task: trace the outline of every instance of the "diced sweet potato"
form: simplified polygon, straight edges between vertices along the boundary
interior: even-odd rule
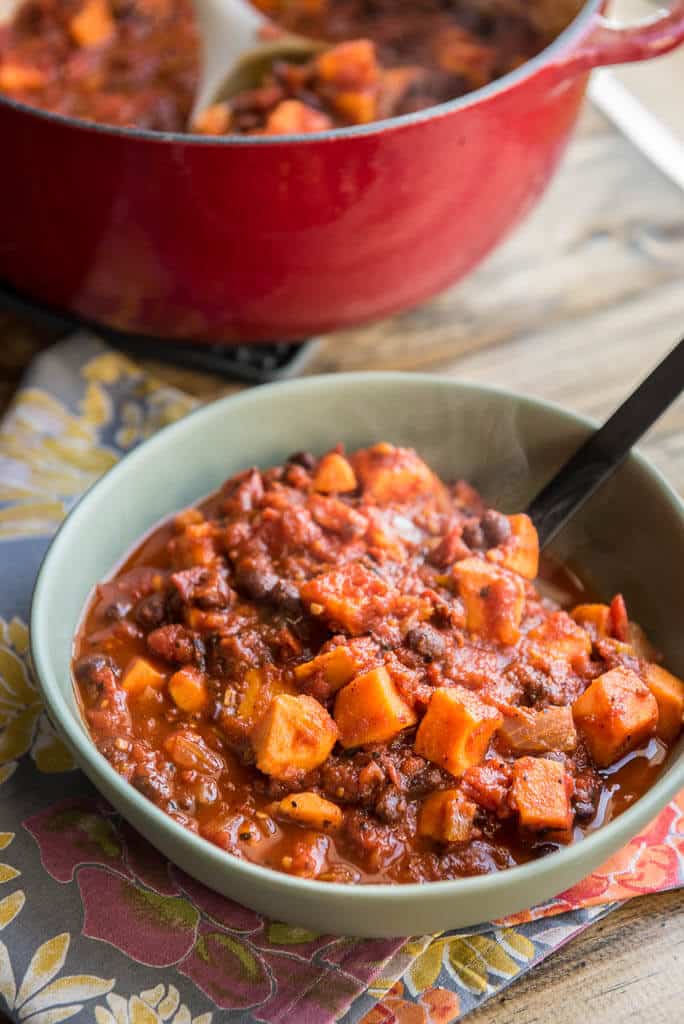
[[[42,88],[46,83],[47,79],[45,73],[38,68],[6,61],[0,65],[0,90],[8,93],[32,90]]]
[[[340,452],[328,452],[319,462],[313,481],[313,490],[324,493],[344,493],[354,491],[358,486],[354,471],[349,461]]]
[[[658,723],[656,731],[656,735],[666,743],[670,743],[675,740],[681,731],[684,712],[684,682],[659,665],[649,664],[646,669],[645,680],[658,705]]]
[[[377,117],[377,93],[375,88],[371,89],[349,90],[340,91],[335,97],[334,102],[335,111],[351,124],[364,124],[372,122]]]
[[[385,742],[416,722],[416,715],[399,694],[387,669],[380,667],[358,676],[337,693],[334,715],[339,731],[341,744],[347,748],[373,743]]]
[[[203,135],[214,136],[226,134],[230,128],[231,118],[231,110],[228,102],[218,102],[207,107],[197,113],[192,123],[192,131]]]
[[[166,675],[145,658],[136,656],[127,665],[121,680],[121,686],[131,696],[141,693],[148,687],[155,689],[160,689],[166,681]]]
[[[465,842],[471,837],[473,822],[477,809],[475,804],[467,799],[459,789],[448,789],[430,794],[422,803],[418,818],[418,833],[440,842]]]
[[[528,637],[529,641],[542,647],[554,658],[561,660],[570,660],[574,658],[587,656],[591,653],[592,643],[590,635],[564,611],[558,611],[549,616],[542,624],[529,632]]]
[[[358,450],[353,457],[353,463],[357,476],[366,496],[374,498],[379,504],[407,502],[422,494],[431,492],[448,506],[448,495],[444,486],[432,472],[423,460],[412,449],[398,448],[383,442],[367,449]]]
[[[501,545],[490,549],[487,554],[487,558],[524,577],[531,580],[535,579],[538,573],[539,559],[539,544],[537,532],[532,521],[528,515],[522,513],[507,517],[511,530],[511,534],[508,540]]]
[[[328,831],[336,830],[341,826],[343,817],[341,809],[337,805],[313,792],[304,792],[290,795],[280,800],[272,809],[274,816],[287,818],[307,827]]]
[[[607,767],[638,746],[655,732],[658,722],[658,705],[656,699],[648,688],[633,671],[619,666],[596,678],[573,706],[573,716],[578,727],[596,764],[600,767]]]
[[[322,671],[328,684],[331,693],[350,682],[359,671],[361,664],[354,652],[347,646],[341,645],[302,664],[295,667],[294,672],[295,678],[299,683],[311,677],[316,671]]]
[[[246,687],[242,694],[237,710],[238,717],[252,727],[267,711],[273,698],[280,694],[295,694],[296,690],[283,672],[273,666],[270,665],[248,670],[245,676]]]
[[[209,698],[205,674],[198,669],[191,666],[187,666],[174,673],[169,681],[168,687],[169,693],[175,704],[182,710],[190,713],[200,711],[207,705]]]
[[[311,771],[325,761],[338,738],[338,730],[335,723],[322,705],[311,696],[280,694],[274,698],[265,714],[252,731],[252,744],[255,751],[257,767],[264,773],[280,779],[286,779],[298,771]]]
[[[482,559],[471,557],[458,562],[453,567],[452,572],[466,610],[468,631],[509,646],[515,644],[520,636],[519,630],[525,599],[524,584],[518,576]]]
[[[81,10],[69,20],[69,32],[76,44],[81,47],[99,46],[111,39],[115,32],[116,27],[108,6],[107,0],[85,0]]]
[[[380,71],[373,42],[367,39],[358,39],[344,42],[330,48],[319,55],[316,60],[316,73],[322,81],[331,83],[342,89],[360,89],[374,85],[379,79]]]
[[[352,563],[318,576],[301,584],[300,595],[310,612],[340,626],[351,635],[359,635],[367,632],[369,628],[385,614],[390,587],[383,579],[362,564]]]
[[[604,604],[596,603],[588,603],[576,606],[570,613],[573,620],[586,630],[596,639],[603,639],[611,635],[611,620],[610,607]]]
[[[539,754],[555,751],[570,753],[575,750],[577,743],[577,735],[571,708],[550,706],[539,710],[523,709],[514,709],[512,714],[505,716],[499,734],[515,754]]]
[[[567,830],[572,826],[573,815],[570,803],[570,795],[572,791],[572,782],[569,778],[562,763],[550,759],[530,757],[523,757],[514,762],[513,771],[512,802],[518,811],[520,822],[523,827],[532,830]]]
[[[419,726],[414,746],[416,752],[457,777],[461,777],[468,768],[478,763],[483,759],[492,736],[502,723],[502,715],[494,708],[485,704],[472,692],[460,687],[435,689],[426,713]]]
[[[331,119],[324,113],[315,109],[296,99],[288,99],[280,102],[270,113],[267,118],[263,134],[271,135],[310,133],[329,130],[332,126]]]

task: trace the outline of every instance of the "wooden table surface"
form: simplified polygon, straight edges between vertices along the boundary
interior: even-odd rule
[[[494,383],[557,401],[568,407],[601,419],[684,333],[684,194],[660,175],[608,122],[587,106],[578,133],[548,194],[526,223],[470,278],[419,309],[381,323],[323,339],[304,372],[362,369],[433,370],[468,380]],[[684,891],[632,901],[558,952],[470,1018],[472,1024],[534,1022],[616,1024],[641,1018],[656,1024],[681,1020],[684,1003]],[[0,407],[8,400],[29,357],[51,340],[28,325],[0,313]],[[678,402],[652,431],[642,447],[679,490],[684,492],[684,402]],[[233,388],[218,379],[154,365],[160,376],[209,399]]]

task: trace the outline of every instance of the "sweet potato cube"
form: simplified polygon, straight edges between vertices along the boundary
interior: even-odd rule
[[[307,827],[328,831],[336,830],[341,826],[343,817],[341,809],[337,805],[313,792],[304,792],[290,795],[282,799],[270,809],[275,817],[285,817]]]
[[[512,714],[505,716],[499,734],[515,754],[540,754],[556,751],[569,753],[575,750],[577,743],[577,735],[571,707],[558,707],[552,706],[536,710],[517,708],[512,710]]]
[[[260,668],[248,670],[245,676],[246,686],[241,696],[236,713],[240,719],[251,725],[255,724],[262,715],[266,713],[273,698],[279,694],[286,693],[295,694],[295,689],[284,674],[273,666],[264,666]]]
[[[272,700],[265,714],[252,731],[252,743],[256,756],[256,763],[259,770],[276,778],[286,779],[299,771],[311,771],[325,761],[338,738],[337,726],[323,706],[311,696],[280,694]]]
[[[107,0],[86,0],[78,13],[69,20],[69,31],[75,43],[80,47],[99,46],[106,42],[114,35],[115,25],[110,12]]]
[[[435,689],[427,709],[418,729],[414,747],[417,753],[432,761],[456,777],[461,777],[468,768],[482,762],[492,736],[502,723],[502,716],[496,709],[483,703],[475,694],[461,687]]]
[[[573,705],[573,714],[575,722],[585,741],[593,759],[599,767],[607,767],[638,746],[655,732],[658,722],[658,703],[650,690],[633,671],[619,666],[595,679]]]
[[[508,645],[514,645],[520,637],[519,628],[523,611],[525,597],[524,584],[519,577],[487,561],[472,556],[456,563],[452,571],[466,610],[466,624],[469,631],[485,638]]]
[[[645,680],[658,705],[658,723],[656,731],[656,735],[665,742],[669,743],[675,740],[681,731],[684,712],[684,682],[659,665],[649,664],[646,669]]]
[[[398,448],[386,443],[381,443],[369,448],[358,451],[353,458],[353,464],[358,478],[366,495],[373,498],[378,504],[407,502],[422,494],[431,492],[448,506],[448,491],[413,449]]]
[[[610,636],[611,628],[611,620],[610,607],[604,604],[596,603],[588,603],[577,606],[570,612],[572,619],[597,639],[603,639]]]
[[[332,127],[331,119],[324,113],[296,99],[287,99],[282,101],[268,114],[263,132],[266,135],[272,135],[319,132],[327,130]]]
[[[416,715],[399,694],[387,669],[379,667],[357,677],[338,692],[335,703],[334,715],[340,734],[340,743],[347,748],[373,743],[385,742],[416,722]]]
[[[347,632],[353,635],[365,634],[373,624],[386,615],[386,607],[392,590],[384,580],[360,563],[352,563],[322,574],[300,585],[300,595],[310,612],[334,624],[338,624]]]
[[[302,664],[295,667],[294,672],[295,678],[299,683],[309,678],[317,671],[322,671],[329,686],[330,693],[334,692],[351,681],[358,672],[361,666],[357,657],[349,647],[341,645]]]
[[[148,687],[155,689],[160,689],[166,681],[166,675],[155,667],[152,663],[145,658],[137,656],[132,659],[126,667],[121,682],[122,688],[130,695],[136,695],[141,693]]]
[[[358,89],[374,85],[379,79],[380,71],[373,42],[367,39],[359,39],[343,42],[324,51],[316,60],[316,73],[322,81],[332,83],[339,88]]]
[[[186,666],[173,674],[169,680],[168,689],[171,697],[178,708],[189,713],[200,711],[207,705],[209,698],[205,674],[198,669],[191,666]]]
[[[527,514],[522,513],[507,517],[511,530],[510,538],[500,546],[490,549],[487,555],[488,559],[497,563],[514,572],[530,580],[535,579],[538,573],[539,561],[539,543],[536,528]]]
[[[532,830],[567,830],[572,826],[573,814],[570,804],[571,781],[568,777],[563,764],[555,760],[531,757],[523,757],[514,762],[513,773],[512,800],[518,811],[520,823],[523,827]]]
[[[358,485],[354,471],[349,461],[340,452],[328,452],[320,461],[313,479],[313,489],[318,492],[327,493],[344,493],[356,490]]]
[[[592,644],[590,635],[564,611],[559,611],[552,614],[539,626],[529,632],[528,637],[529,641],[542,647],[553,658],[560,660],[571,660],[578,657],[588,656],[591,652]]]
[[[440,842],[465,842],[471,837],[473,821],[477,810],[476,805],[470,801],[457,789],[450,789],[432,793],[423,801],[418,818],[418,833]]]
[[[8,93],[42,88],[46,84],[47,78],[45,72],[35,67],[4,61],[0,67],[0,90]]]

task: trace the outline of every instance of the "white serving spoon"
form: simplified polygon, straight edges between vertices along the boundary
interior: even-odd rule
[[[322,43],[282,31],[246,0],[193,0],[201,43],[201,72],[190,119],[191,125],[200,111],[241,91],[255,86],[275,60],[283,59],[306,60],[325,47]],[[15,0],[0,0],[2,4]]]

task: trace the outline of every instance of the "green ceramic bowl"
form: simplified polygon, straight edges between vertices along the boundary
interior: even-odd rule
[[[546,403],[433,376],[386,373],[365,373],[312,378],[256,389],[205,407],[158,434],[127,457],[86,494],[59,531],[43,563],[35,589],[31,621],[31,649],[46,705],[54,722],[92,782],[129,822],[172,861],[213,889],[267,915],[318,931],[381,937],[434,932],[503,916],[547,899],[579,881],[638,833],[684,785],[684,740],[680,742],[658,782],[624,814],[583,841],[526,865],[488,876],[426,884],[349,886],[300,879],[240,861],[180,826],[119,777],[90,741],[75,700],[70,670],[72,640],[83,606],[95,582],[107,576],[141,535],[163,517],[206,494],[239,469],[280,463],[291,451],[309,449],[320,453],[342,439],[351,450],[381,439],[415,447],[445,478],[465,477],[479,487],[490,501],[507,511],[518,511],[592,428],[589,423]],[[555,550],[582,567],[600,594],[625,593],[633,616],[644,625],[674,671],[684,674],[684,633],[681,622],[681,568],[684,563],[684,507],[668,485],[642,457],[634,454],[566,529]]]

